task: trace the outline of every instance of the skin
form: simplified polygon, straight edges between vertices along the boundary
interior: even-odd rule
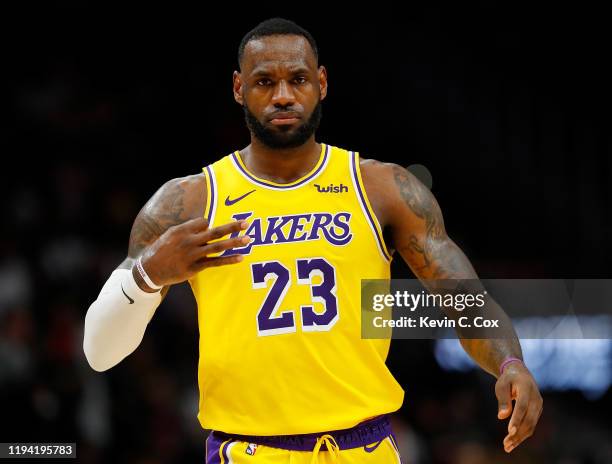
[[[318,101],[322,101],[327,96],[327,70],[322,66],[317,67],[317,60],[307,40],[299,36],[271,36],[249,42],[246,46],[241,65],[241,72],[235,71],[233,75],[233,92],[235,101],[241,105],[246,104],[262,123],[279,133],[285,133],[293,131],[311,115]],[[291,182],[309,172],[319,159],[321,148],[312,135],[302,146],[293,149],[275,150],[268,147],[252,136],[250,145],[239,152],[248,169],[264,178],[281,183]],[[270,121],[274,114],[288,111],[298,116],[299,121],[289,127],[274,126]]]
[[[138,284],[145,291],[152,292],[135,269],[134,263],[140,256],[146,271],[154,283],[164,286],[162,293],[166,293],[170,285],[185,281],[207,267],[236,264],[242,260],[242,255],[220,258],[207,258],[207,254],[245,245],[250,240],[244,237],[207,243],[247,227],[245,222],[235,222],[210,229],[202,214],[206,199],[206,180],[202,174],[170,180],[157,191],[138,214],[131,232],[128,256],[119,268],[131,269]],[[431,292],[436,290],[435,281],[441,279],[479,279],[473,267],[462,251],[447,235],[440,207],[431,192],[407,170],[395,164],[361,158],[360,167],[366,191],[390,247],[401,255],[416,276],[427,284]],[[240,71],[235,71],[233,77],[234,100],[241,105],[246,104],[259,121],[280,134],[290,134],[311,115],[317,103],[327,96],[327,70],[319,65],[310,44],[302,36],[282,35],[252,40],[246,45]],[[503,441],[504,448],[508,453],[532,434],[542,412],[543,401],[532,375],[522,363],[512,362],[499,376],[499,368],[504,359],[511,356],[522,359],[520,344],[512,329],[510,336],[503,339],[460,339],[464,349],[486,371],[497,377],[495,392],[499,403],[498,419],[509,418],[508,434]],[[239,152],[248,169],[259,177],[280,183],[288,183],[308,173],[317,162],[322,148],[312,135],[302,146],[289,149],[273,149],[264,145],[251,134],[251,143]],[[297,119],[290,124],[278,125],[271,120],[277,112],[289,113]],[[505,314],[492,302],[492,311],[511,325]]]

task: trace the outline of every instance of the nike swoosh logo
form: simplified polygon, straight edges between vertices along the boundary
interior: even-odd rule
[[[231,200],[230,201],[229,194],[225,200],[225,206],[230,206],[245,198],[247,196],[254,192],[255,192],[255,188],[254,190],[250,191],[239,197],[235,199]]]
[[[369,453],[370,453],[377,449],[384,440],[382,440],[370,446],[366,445],[364,446],[364,450]]]
[[[129,304],[133,304],[134,303],[134,299],[130,298],[126,293],[123,288],[122,284],[121,283],[121,288],[123,293],[129,301]]]

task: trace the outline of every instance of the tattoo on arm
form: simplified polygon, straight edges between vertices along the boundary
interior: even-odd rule
[[[434,197],[428,189],[410,173],[405,169],[399,166],[393,166],[395,184],[403,201],[415,216],[422,220],[424,229],[410,231],[407,236],[398,247],[398,251],[409,261],[414,272],[420,277],[430,279],[452,278],[456,276],[476,278],[476,276],[470,263],[458,247],[447,236],[441,211]]]
[[[187,215],[184,202],[185,188],[178,181],[171,181],[159,190],[142,209],[135,220],[131,232],[128,253],[128,257],[119,265],[117,269],[132,269],[137,259],[147,247],[171,227],[192,218]],[[166,286],[161,291],[162,299],[166,295],[170,287]],[[138,273],[134,273],[135,279],[141,279]]]
[[[393,171],[395,184],[404,203],[418,220],[412,222],[409,227],[402,228],[397,249],[408,263],[417,277],[423,280],[430,291],[447,293],[455,291],[470,291],[459,283],[454,290],[450,290],[444,279],[452,280],[459,279],[469,283],[469,287],[478,286],[477,275],[468,259],[455,243],[447,236],[440,208],[431,192],[409,172],[400,166],[394,166]],[[504,319],[503,326],[511,328],[506,339],[465,339],[458,333],[462,345],[468,354],[485,370],[497,376],[500,363],[509,356],[521,357],[521,350],[519,341],[506,314],[494,301],[490,301],[486,310],[488,314],[494,314],[499,318]],[[453,318],[458,315],[455,310],[446,313]]]
[[[185,221],[183,198],[186,190],[178,183],[171,183],[164,188],[150,200],[148,204],[142,209],[135,221],[131,233],[128,255],[133,258],[137,258],[147,246],[152,243],[170,227]]]

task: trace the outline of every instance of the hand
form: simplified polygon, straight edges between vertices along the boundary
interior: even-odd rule
[[[503,439],[504,450],[509,453],[528,437],[532,436],[543,409],[543,401],[536,383],[528,369],[521,362],[512,362],[506,366],[502,374],[498,379],[495,386],[495,392],[499,403],[498,418],[504,420],[512,414],[508,426],[508,435]],[[514,411],[511,400],[515,400]]]
[[[238,221],[211,228],[205,218],[197,218],[169,228],[150,246],[145,250],[142,256],[142,265],[146,272],[154,283],[161,286],[165,286],[186,281],[204,268],[239,263],[243,258],[242,254],[223,257],[208,257],[209,254],[220,253],[226,250],[237,247],[243,247],[251,241],[250,236],[244,236],[219,240],[220,238],[247,228],[247,221]]]

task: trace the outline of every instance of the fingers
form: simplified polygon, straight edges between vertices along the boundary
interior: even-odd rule
[[[529,393],[521,390],[520,387],[516,387],[517,391],[516,400],[513,413],[508,425],[508,431],[510,436],[516,434],[520,426],[524,419],[529,407]]]
[[[506,452],[510,452],[526,439],[532,436],[542,412],[542,398],[537,390],[532,389],[526,394],[519,395],[517,401],[522,398],[526,398],[527,405],[525,413],[520,423],[517,422],[513,423],[514,415],[509,424],[509,433],[504,440],[504,448]],[[515,415],[519,410],[518,405],[515,409]]]
[[[226,257],[203,258],[197,261],[196,262],[193,267],[194,272],[198,272],[206,268],[213,267],[219,267],[219,266],[235,264],[243,261],[244,257],[243,255],[234,255]]]
[[[211,228],[204,231],[201,235],[201,243],[204,243],[219,239],[227,235],[238,232],[247,228],[248,224],[246,221],[236,221],[219,226]]]
[[[245,221],[237,221],[226,224],[207,230],[202,234],[203,246],[199,247],[198,254],[198,258],[194,264],[194,270],[198,272],[203,269],[210,267],[215,267],[239,263],[244,259],[243,255],[235,255],[223,257],[208,257],[207,255],[223,252],[230,249],[243,247],[252,241],[251,236],[245,236],[230,238],[209,243],[211,241],[238,232],[247,228],[249,224]]]
[[[208,241],[220,238],[224,236],[247,228],[248,224],[247,221],[235,221],[217,227],[209,228],[209,223],[207,219],[203,217],[199,217],[194,219],[189,220],[184,223],[179,225],[178,227],[186,227],[192,234],[200,234],[204,233],[205,241]]]
[[[208,229],[209,223],[207,219],[203,217],[197,217],[197,218],[189,220],[184,223],[183,222],[184,226],[189,228],[192,232],[196,233]]]
[[[495,386],[495,392],[498,402],[498,419],[505,419],[509,417],[512,411],[511,384],[507,379],[507,377],[503,376],[498,379],[498,380]]]
[[[543,400],[534,379],[525,366],[513,371],[507,370],[498,380],[495,386],[495,391],[499,402],[498,417],[503,420],[511,413],[508,425],[508,433],[503,442],[504,449],[508,453],[533,434],[542,411]],[[512,405],[512,399],[516,400],[513,409]]]
[[[221,253],[229,249],[236,248],[241,248],[251,242],[250,236],[236,236],[240,231],[246,229],[249,224],[245,221],[237,221],[211,228],[197,234],[193,239],[194,243],[199,244],[198,248],[194,252],[194,257],[197,260],[216,253]],[[223,240],[218,240],[229,235],[234,235],[234,237]]]
[[[197,259],[203,258],[209,255],[222,252],[229,249],[237,248],[241,248],[251,242],[251,236],[243,236],[239,237],[223,240],[207,244],[199,248],[197,252]]]

